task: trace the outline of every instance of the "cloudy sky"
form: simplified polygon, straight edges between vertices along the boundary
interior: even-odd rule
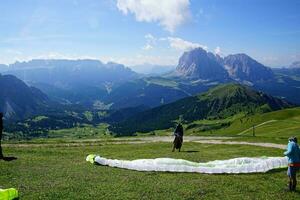
[[[164,65],[176,65],[179,57],[184,51],[197,47],[201,47],[224,56],[236,53],[245,53],[266,65],[275,67],[288,65],[292,62],[300,59],[300,0],[160,0],[21,0],[0,0],[0,63],[10,63],[37,58],[65,58],[69,59],[90,58],[99,59],[105,62],[110,61],[119,62],[128,65],[137,65],[145,63]]]

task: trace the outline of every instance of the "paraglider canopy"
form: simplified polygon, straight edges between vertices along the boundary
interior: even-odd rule
[[[247,157],[235,158],[227,160],[219,160],[202,163],[193,162],[181,159],[164,158],[148,159],[141,159],[129,161],[127,160],[122,160],[106,159],[106,158],[94,155],[90,155],[85,159],[88,161],[96,164],[105,165],[112,167],[124,168],[127,169],[141,171],[151,171],[174,172],[192,172],[213,174],[230,173],[236,174],[243,173],[253,173],[266,172],[273,169],[278,168],[282,168],[287,167],[288,162],[286,157],[261,157],[251,158]]]

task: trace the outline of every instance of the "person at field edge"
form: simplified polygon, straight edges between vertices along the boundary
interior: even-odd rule
[[[300,151],[299,147],[297,143],[297,138],[295,137],[290,137],[289,140],[287,147],[287,151],[284,152],[284,155],[288,157],[288,169],[287,174],[289,178],[289,190],[291,191],[295,191],[297,183],[296,176],[297,171],[300,169]]]
[[[175,149],[178,149],[180,153],[180,151],[183,141],[183,126],[179,123],[176,128],[174,132],[175,140],[174,138],[173,145],[173,151],[172,149],[173,153]]]
[[[0,112],[0,159],[3,159],[4,157],[2,152],[2,148],[1,143],[2,138],[3,124],[3,113]]]

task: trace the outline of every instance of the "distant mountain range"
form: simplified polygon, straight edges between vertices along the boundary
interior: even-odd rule
[[[66,105],[73,105],[82,106],[89,110],[114,110],[137,107],[152,108],[170,103],[205,91],[220,84],[229,83],[238,83],[247,85],[279,98],[284,99],[300,105],[300,68],[298,68],[298,62],[293,63],[290,67],[278,69],[266,67],[245,54],[236,54],[227,56],[223,58],[219,56],[200,48],[197,48],[186,52],[180,58],[177,67],[172,71],[164,75],[144,76],[135,72],[121,64],[113,63],[109,63],[105,64],[97,60],[33,60],[26,62],[19,62],[9,65],[0,65],[0,70],[2,74],[10,74],[19,78],[32,88],[38,88],[40,93],[44,93],[43,96],[47,95],[50,100]],[[1,98],[6,100],[8,94],[2,94]],[[37,95],[37,102],[40,102],[39,95]],[[15,113],[20,113],[15,107]],[[8,110],[9,105],[4,108]],[[2,107],[6,104],[2,103]]]
[[[58,101],[66,103],[78,103],[92,105],[96,101],[100,101],[101,98],[110,92],[112,86],[115,84],[127,81],[138,77],[138,74],[120,64],[110,62],[106,64],[96,60],[33,60],[26,62],[17,62],[8,66],[3,74],[12,74],[26,82],[28,84],[36,87],[40,89],[44,92],[51,98]]]
[[[280,98],[286,99],[296,104],[300,104],[300,76],[297,68],[288,68],[283,70],[270,68],[258,62],[246,54],[236,54],[227,56],[223,58],[218,55],[208,52],[201,48],[197,48],[190,51],[186,52],[180,57],[178,65],[174,71],[162,76],[143,78],[125,83],[116,88],[112,92],[113,95],[107,99],[106,103],[113,102],[120,102],[113,104],[113,108],[117,108],[121,105],[125,105],[130,107],[135,106],[142,105],[153,107],[174,101],[186,96],[194,95],[198,93],[206,91],[212,87],[222,83],[239,83],[248,85]],[[148,87],[156,87],[155,92]],[[123,99],[130,100],[123,103]],[[127,94],[126,91],[132,91]]]
[[[106,82],[116,82],[125,81],[132,78],[136,78],[137,74],[130,69],[120,64],[110,62],[105,64],[97,60],[33,60],[26,62],[17,62],[8,66],[6,74],[12,74],[18,77],[26,82],[33,83],[43,83],[56,86],[61,88],[68,89],[73,87],[73,85],[100,85]]]
[[[250,114],[267,112],[277,110],[294,106],[294,105],[278,98],[273,97],[262,92],[258,92],[247,86],[236,84],[226,84],[215,87],[204,93],[194,96],[184,98],[175,102],[144,111],[137,114],[111,126],[110,130],[121,135],[130,135],[136,132],[147,132],[159,129],[164,129],[172,127],[179,118],[183,119],[185,123],[188,123],[196,120],[209,119],[223,119],[241,113],[245,115]]]

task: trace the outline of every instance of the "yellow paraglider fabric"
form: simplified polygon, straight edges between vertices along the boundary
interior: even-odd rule
[[[12,200],[17,199],[19,198],[18,191],[14,188],[11,188],[7,189],[0,189],[0,200]]]

